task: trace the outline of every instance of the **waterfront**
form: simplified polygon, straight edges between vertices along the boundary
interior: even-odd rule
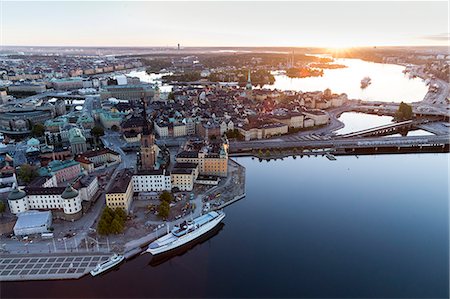
[[[362,130],[380,126],[387,125],[392,123],[393,118],[389,116],[381,116],[361,113],[353,112],[344,112],[339,118],[340,121],[344,123],[345,126],[343,128],[336,131],[337,134],[345,134]]]
[[[341,156],[335,161],[330,161],[324,157],[296,159],[291,158],[269,162],[248,158],[236,158],[246,169],[246,198],[226,208],[225,225],[214,237],[185,253],[155,266],[149,265],[152,259],[147,253],[121,266],[119,270],[94,278],[88,276],[78,281],[51,281],[2,283],[2,297],[248,297],[423,297],[448,297],[448,194],[448,154],[423,154],[419,155]]]
[[[374,63],[356,59],[336,59],[334,63],[346,65],[348,68],[334,69],[324,69],[324,75],[320,77],[296,78],[290,78],[285,75],[279,74],[275,75],[275,83],[271,85],[263,85],[264,88],[284,90],[292,90],[305,92],[310,91],[322,91],[329,87],[335,93],[346,93],[350,99],[358,99],[370,101],[400,102],[402,101],[407,103],[421,101],[429,89],[425,84],[422,79],[418,78],[409,79],[407,75],[403,74],[404,67],[398,65]],[[360,89],[360,80],[368,75],[372,79],[372,83],[365,89]]]
[[[163,84],[161,80],[162,76],[173,74],[171,73],[148,73],[144,70],[134,70],[128,73],[127,72],[127,76],[140,78],[141,82],[156,84],[157,84],[160,89],[161,92],[166,93],[171,92],[173,87],[173,86],[167,84]]]

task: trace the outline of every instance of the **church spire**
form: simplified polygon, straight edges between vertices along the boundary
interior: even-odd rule
[[[250,68],[248,71],[248,80],[246,85],[246,89],[249,90],[253,89],[252,88],[251,75]]]

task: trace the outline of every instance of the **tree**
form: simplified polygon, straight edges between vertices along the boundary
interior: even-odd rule
[[[125,212],[122,208],[116,208],[114,212],[115,212],[115,216],[118,217],[123,221],[125,221],[127,217],[127,216]]]
[[[28,164],[23,164],[22,166],[21,164],[19,171],[18,170],[18,175],[19,179],[23,181],[25,183],[30,183],[33,179],[37,177],[38,175],[36,168]]]
[[[107,222],[103,219],[100,219],[97,228],[97,230],[100,235],[105,235],[109,234],[109,226]]]
[[[91,130],[91,135],[96,136],[94,137],[99,137],[104,135],[104,129],[102,127],[98,126],[94,126]]]
[[[165,201],[162,201],[158,208],[158,213],[161,218],[167,218],[169,215],[170,211],[170,207],[169,202]]]
[[[4,202],[2,201],[0,201],[0,213],[3,217],[3,214],[6,210],[6,206]]]
[[[171,193],[165,190],[166,191],[164,191],[160,194],[159,198],[161,201],[162,202],[167,202],[169,203],[173,201],[173,197]]]
[[[407,104],[403,102],[401,102],[397,111],[395,117],[397,120],[408,120],[412,119],[413,113],[412,106]]]
[[[93,137],[95,145],[96,146],[99,140],[100,135],[101,136],[104,136],[104,129],[102,127],[98,126],[94,126],[91,130],[91,136]]]
[[[120,220],[119,217],[116,217],[112,220],[110,228],[110,233],[117,234],[121,233],[122,232],[124,227],[123,228],[123,224]]]
[[[44,135],[45,131],[45,127],[41,124],[37,123],[38,124],[33,125],[31,132],[32,136],[35,137],[40,137]]]
[[[124,229],[126,218],[126,214],[124,210],[120,208],[117,208],[113,210],[109,207],[105,207],[103,211],[100,219],[98,223],[97,230],[100,235],[117,234],[121,233]]]
[[[168,95],[168,100],[175,100],[175,97],[173,92],[170,92]]]

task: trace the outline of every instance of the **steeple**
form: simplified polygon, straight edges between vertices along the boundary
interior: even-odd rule
[[[253,89],[252,88],[251,77],[251,73],[249,68],[248,73],[248,80],[246,85],[246,89],[249,90]]]
[[[143,107],[142,117],[144,118],[144,122],[141,139],[140,160],[140,168],[144,170],[150,170],[154,169],[156,159],[155,155],[156,155],[154,146],[155,138],[153,132],[153,125],[149,121],[147,117],[146,106],[144,99],[142,99]]]

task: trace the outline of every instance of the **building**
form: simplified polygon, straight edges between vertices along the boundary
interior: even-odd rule
[[[69,131],[69,141],[71,149],[71,152],[75,155],[81,153],[83,153],[87,151],[87,145],[85,136],[83,134],[79,128],[71,128]]]
[[[176,157],[176,163],[194,163],[198,165],[198,174],[203,175],[209,175],[223,177],[227,177],[228,155],[228,144],[222,143],[217,150],[212,150],[207,147],[203,147],[202,149],[198,150],[186,150],[179,153]]]
[[[38,184],[27,186],[23,191],[16,188],[8,195],[8,202],[11,212],[16,215],[29,210],[53,210],[57,213],[59,212],[61,218],[68,220],[75,220],[80,218],[82,214],[81,198],[78,191],[69,185],[65,189],[64,187],[48,186],[50,180],[46,180],[43,184]]]
[[[87,171],[91,172],[95,170],[117,164],[121,163],[121,158],[120,154],[108,148],[103,148],[103,149],[87,151],[80,154],[75,157],[75,161],[79,162],[82,168]]]
[[[153,130],[152,126],[148,120],[146,110],[146,105],[144,100],[141,100],[144,106],[143,113],[143,118],[145,122],[142,132],[141,138],[140,159],[140,170],[154,170],[156,161],[155,137],[153,133]]]
[[[314,122],[314,126],[317,126],[329,124],[330,118],[327,112],[322,110],[312,109],[304,112],[305,118],[309,118],[313,120]]]
[[[106,204],[110,209],[120,208],[128,213],[132,202],[133,190],[133,185],[132,181],[133,173],[128,169],[122,169],[116,176],[113,183],[110,186],[106,193]]]
[[[50,211],[26,211],[28,212],[23,212],[18,215],[18,218],[14,226],[14,234],[17,236],[23,236],[28,235],[39,234],[49,232],[52,224],[52,215]]]
[[[70,181],[76,178],[82,174],[81,171],[82,171],[81,167],[79,163],[73,160],[63,160],[65,161],[58,160],[50,161],[47,167],[41,167],[38,172],[40,176],[55,176],[56,182],[58,184],[65,182]]]
[[[163,169],[157,170],[140,170],[136,172],[133,176],[132,180],[133,184],[133,191],[137,192],[165,191],[164,190],[170,191],[172,187],[171,182],[171,178],[170,174]]]
[[[96,199],[96,196],[99,189],[99,185],[97,176],[93,175],[89,175],[83,177],[77,182],[79,186],[78,190],[82,201],[91,201]]]
[[[8,92],[11,94],[17,93],[30,94],[35,94],[42,93],[46,91],[46,85],[44,84],[19,84],[15,85],[12,85],[8,86]]]
[[[124,100],[128,100],[131,102],[139,102],[143,98],[146,102],[150,101],[154,94],[153,86],[149,84],[129,84],[127,85],[110,85],[105,87],[100,93],[101,99],[114,98]]]
[[[171,176],[172,188],[177,188],[182,191],[192,191],[193,188],[199,173],[198,164],[194,163],[176,163],[173,170],[172,169]]]
[[[101,109],[96,112],[97,117],[101,124],[105,129],[108,129],[119,130],[120,127],[124,116],[124,113],[120,112],[107,111],[103,109]]]
[[[173,169],[171,173],[171,177],[172,185],[173,188],[177,188],[181,191],[192,191],[194,184],[195,180],[194,171],[193,169],[181,168],[177,169]]]

